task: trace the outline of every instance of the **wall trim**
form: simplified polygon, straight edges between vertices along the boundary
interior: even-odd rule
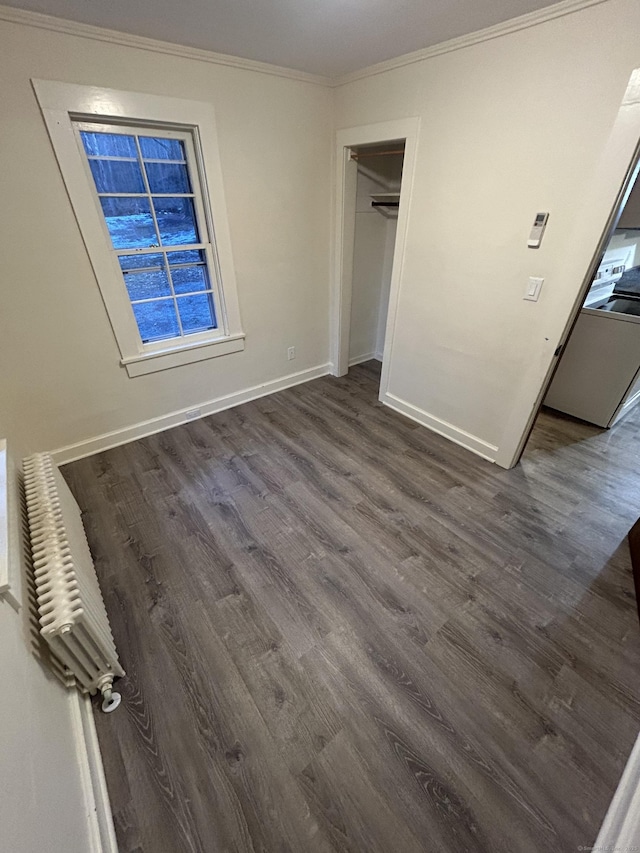
[[[430,430],[439,434],[491,462],[495,462],[498,447],[491,444],[403,400],[392,393],[387,392],[380,395],[380,401],[390,408],[411,419]]]
[[[331,373],[331,365],[327,363],[294,373],[201,403],[195,403],[189,407],[112,431],[51,451],[51,455],[56,465],[63,465],[77,460],[183,424],[188,422],[187,413],[198,407],[203,417],[243,404]]]
[[[90,853],[118,853],[118,849],[103,764],[93,716],[93,708],[90,697],[82,694],[75,688],[70,688],[69,699],[74,734],[85,804],[88,834],[90,843]]]
[[[370,360],[379,358],[378,357],[375,352],[372,351],[367,353],[349,358],[348,363],[349,367],[351,367]]]
[[[181,45],[86,24],[31,11],[0,5],[0,21],[28,26],[65,34],[183,58],[241,69],[323,86],[333,85],[331,78],[279,66],[263,62]]]
[[[608,1],[609,0],[562,0],[562,2],[517,17],[472,33],[455,38],[406,54],[384,61],[333,79],[332,86],[340,86],[442,55],[453,52],[550,21]]]
[[[381,62],[335,78],[310,73],[262,62],[121,32],[27,10],[0,5],[0,21],[28,26],[128,47],[256,72],[322,86],[336,87],[474,45],[538,25],[608,1],[604,0],[563,0],[556,4],[506,21],[484,29]]]

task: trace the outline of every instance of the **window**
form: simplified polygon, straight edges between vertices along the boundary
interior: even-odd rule
[[[76,126],[88,163],[113,250],[121,270],[142,343],[177,338],[209,331],[217,327],[214,291],[212,281],[211,245],[209,241],[191,137],[185,133],[77,122]]]
[[[244,349],[239,317],[213,122],[208,104],[105,90],[97,90],[45,81],[33,81],[76,216],[85,241],[121,353],[121,362],[132,376]]]

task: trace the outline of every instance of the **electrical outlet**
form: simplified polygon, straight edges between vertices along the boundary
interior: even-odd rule
[[[295,359],[296,355],[295,348],[293,346],[288,348],[287,352],[287,356],[288,360],[290,360]]]
[[[185,416],[186,420],[188,421],[200,418],[202,414],[200,407],[186,411]]]

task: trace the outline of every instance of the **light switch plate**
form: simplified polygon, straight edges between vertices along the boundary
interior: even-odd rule
[[[523,299],[530,301],[538,301],[541,289],[544,282],[544,278],[536,277],[529,277],[528,282]]]

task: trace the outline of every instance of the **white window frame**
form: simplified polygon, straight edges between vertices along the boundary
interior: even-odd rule
[[[224,304],[215,248],[212,238],[213,228],[202,191],[202,180],[198,165],[197,149],[191,131],[170,129],[166,127],[133,125],[129,122],[117,125],[102,121],[97,123],[95,119],[90,122],[73,120],[78,146],[81,151],[87,179],[92,187],[94,186],[89,157],[84,155],[84,148],[80,135],[82,130],[96,132],[98,128],[104,132],[130,134],[139,137],[160,135],[164,138],[179,139],[184,145],[188,172],[191,185],[195,219],[200,240],[188,246],[176,245],[151,247],[143,249],[110,249],[111,265],[121,286],[114,289],[113,296],[118,312],[117,325],[129,335],[139,335],[138,327],[132,314],[131,302],[127,293],[118,259],[126,255],[161,254],[173,251],[197,250],[205,253],[207,270],[214,299],[217,324],[217,329],[198,333],[189,333],[188,338],[181,336],[149,342],[138,340],[137,345],[140,351],[146,353],[165,352],[168,347],[207,342],[218,337],[225,328],[225,318],[221,308]],[[111,237],[100,204],[99,193],[95,190],[93,195],[103,228],[104,239],[111,248]],[[155,228],[157,222],[152,200],[148,197]],[[133,322],[133,328],[127,328]]]
[[[121,363],[132,377],[243,350],[245,337],[242,331],[214,116],[211,105],[202,102],[42,80],[31,80],[33,85],[80,230],[82,234],[121,355]],[[76,125],[84,121],[132,127],[156,129],[159,135],[173,128],[183,134],[187,131],[201,190],[201,202],[197,203],[198,224],[207,234],[211,247],[207,258],[213,287],[218,329],[145,344],[141,339],[116,255],[112,247],[87,160]]]

